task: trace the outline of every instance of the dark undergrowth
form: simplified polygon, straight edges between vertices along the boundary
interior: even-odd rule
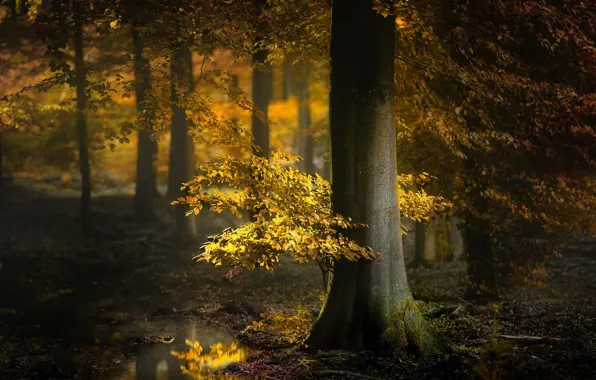
[[[4,188],[0,200],[0,379],[112,379],[145,378],[143,366],[153,367],[166,361],[170,379],[183,377],[171,368],[181,365],[169,352],[185,349],[185,340],[198,341],[205,347],[219,342],[226,344],[239,340],[246,349],[246,358],[219,373],[244,377],[280,379],[318,378],[459,379],[587,379],[596,377],[596,244],[586,243],[567,248],[562,257],[548,263],[549,281],[545,287],[510,290],[499,303],[480,306],[460,298],[465,287],[465,266],[460,263],[443,263],[410,271],[409,278],[417,304],[435,331],[449,342],[443,354],[427,359],[412,351],[398,357],[366,352],[310,352],[297,348],[275,334],[244,329],[264,313],[293,313],[299,306],[315,316],[320,307],[321,277],[316,266],[283,262],[274,272],[258,271],[241,274],[230,281],[225,277],[227,270],[191,261],[205,237],[238,222],[234,217],[203,212],[198,216],[199,242],[185,245],[174,238],[172,209],[164,198],[156,200],[160,223],[139,226],[132,221],[132,199],[129,194],[100,196],[93,200],[95,227],[92,236],[82,236],[79,230],[77,193],[68,191],[13,184]]]

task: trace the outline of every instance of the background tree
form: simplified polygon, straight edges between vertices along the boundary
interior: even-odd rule
[[[135,219],[140,222],[154,221],[155,217],[153,202],[157,192],[157,180],[155,162],[157,151],[157,141],[152,137],[154,118],[154,104],[151,100],[151,74],[149,60],[145,58],[143,51],[143,40],[139,26],[133,24],[131,28],[134,56],[135,89],[138,119],[137,161],[136,168],[136,181],[134,201],[134,211]]]
[[[84,16],[82,6],[79,0],[72,1],[72,9],[74,21],[74,44],[75,62],[76,104],[76,124],[79,159],[79,168],[81,176],[81,226],[84,231],[88,231],[91,227],[91,171],[89,161],[89,153],[87,127],[86,123],[87,89],[87,72],[84,60],[84,49],[83,26]]]
[[[186,112],[181,99],[191,91],[193,85],[192,62],[192,56],[190,50],[182,43],[173,51],[170,59],[172,106],[172,120],[168,188],[168,194],[175,199],[186,194],[181,190],[182,184],[192,179],[194,170],[192,154],[193,150],[192,141],[190,137]],[[195,231],[194,220],[185,216],[187,210],[184,205],[176,205],[176,228],[180,237],[187,238],[194,236]]]

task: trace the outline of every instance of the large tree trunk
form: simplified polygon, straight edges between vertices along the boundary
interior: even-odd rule
[[[181,189],[182,183],[189,181],[193,175],[193,149],[192,140],[188,133],[188,121],[186,115],[186,110],[179,105],[179,91],[187,93],[191,90],[193,81],[192,70],[192,58],[191,53],[187,46],[181,45],[171,53],[171,85],[172,119],[168,187],[168,193],[173,199],[186,195]],[[186,205],[179,204],[175,206],[176,227],[179,237],[185,239],[194,237],[195,233],[194,217],[185,215],[188,210]]]
[[[308,83],[308,69],[304,68],[301,72],[297,83],[298,103],[298,128],[299,154],[302,158],[301,165],[301,170],[311,175],[315,175],[314,158],[314,144],[312,134],[310,130],[311,119],[310,110],[310,101]]]
[[[272,85],[272,77],[271,72],[265,62],[268,54],[266,50],[258,49],[253,53],[253,62],[256,66],[253,71],[252,86],[252,100],[255,109],[262,112],[264,118],[268,118],[268,107],[271,99]],[[253,143],[255,147],[255,155],[262,157],[270,157],[269,132],[269,127],[267,121],[261,119],[253,109],[252,118],[252,123]]]
[[[79,168],[81,176],[81,227],[84,232],[88,232],[91,226],[90,214],[91,210],[91,171],[90,167],[87,129],[85,111],[87,100],[86,88],[87,84],[83,47],[83,29],[81,11],[79,0],[73,1],[73,12],[75,16],[74,34],[76,97],[77,101],[76,112],[76,123],[79,161]]]
[[[143,45],[137,27],[133,25],[132,30],[132,37],[134,60],[136,103],[139,125],[137,149],[136,182],[134,201],[134,215],[136,220],[140,222],[147,222],[155,220],[154,204],[154,198],[157,193],[157,180],[155,162],[157,151],[157,142],[150,138],[152,130],[153,117],[152,106],[147,103],[150,90],[150,72],[149,63],[143,54]]]
[[[401,345],[419,320],[411,309],[411,297],[406,276],[401,237],[399,208],[396,187],[397,176],[396,153],[396,138],[394,124],[394,18],[384,18],[373,11],[372,0],[333,1],[332,21],[330,119],[331,126],[333,179],[332,186],[334,211],[370,226],[364,229],[348,231],[347,235],[363,246],[368,246],[382,255],[371,261],[363,260],[352,262],[341,260],[336,263],[330,288],[324,306],[308,340],[309,347],[320,349],[377,349],[390,342]]]

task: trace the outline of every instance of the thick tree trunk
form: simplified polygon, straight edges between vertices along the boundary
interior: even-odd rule
[[[272,81],[271,71],[265,66],[267,55],[267,51],[260,49],[253,53],[253,64],[259,65],[253,69],[252,90],[252,99],[255,109],[261,111],[266,119],[268,113],[268,107],[271,99]],[[270,157],[269,132],[269,127],[267,122],[259,117],[253,109],[252,118],[252,123],[253,143],[255,147],[255,155],[262,157]]]
[[[314,325],[308,340],[309,347],[320,349],[379,349],[384,343],[395,342],[393,333],[397,333],[399,344],[412,327],[413,313],[406,310],[411,296],[406,277],[401,237],[396,231],[400,231],[400,219],[397,192],[396,138],[394,124],[394,20],[375,14],[371,0],[333,1],[332,23],[330,117],[333,161],[333,199],[334,211],[370,226],[364,229],[346,232],[349,237],[381,254],[376,259],[353,262],[341,260],[336,263],[329,292],[318,320]]]
[[[191,53],[187,46],[181,45],[171,53],[171,83],[172,119],[168,187],[168,194],[174,199],[185,195],[181,188],[182,183],[189,181],[193,175],[193,145],[192,140],[188,133],[188,121],[186,115],[186,110],[178,105],[180,91],[187,93],[191,90],[193,81],[192,70],[192,58]],[[185,239],[195,237],[195,221],[193,216],[186,217],[187,205],[175,205],[176,226],[179,237]]]
[[[412,266],[416,267],[427,264],[425,255],[426,249],[426,228],[424,222],[415,222],[415,249],[414,258]]]
[[[83,47],[83,29],[81,11],[79,0],[73,1],[73,12],[75,16],[74,35],[75,65],[76,87],[76,97],[77,101],[76,112],[76,121],[77,137],[79,160],[79,168],[81,176],[81,226],[83,231],[88,232],[91,226],[90,214],[91,210],[91,171],[90,167],[87,129],[85,111],[87,100],[86,88],[87,84]]]
[[[147,103],[150,90],[150,72],[149,63],[143,54],[143,44],[139,35],[139,31],[136,26],[132,26],[132,38],[134,58],[135,86],[137,112],[139,120],[139,125],[137,149],[136,182],[134,201],[134,213],[135,219],[139,222],[147,222],[155,220],[154,203],[154,198],[157,193],[157,180],[155,162],[157,151],[157,142],[151,139],[153,117],[152,106]]]
[[[302,158],[301,165],[301,170],[309,174],[315,175],[314,158],[314,144],[312,135],[310,131],[311,116],[310,115],[310,101],[308,85],[308,69],[303,69],[300,74],[300,77],[297,84],[298,102],[298,116],[299,154]]]

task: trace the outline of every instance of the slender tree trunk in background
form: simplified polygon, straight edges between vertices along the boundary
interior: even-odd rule
[[[178,105],[180,92],[189,93],[192,87],[193,78],[192,69],[192,54],[186,45],[181,45],[172,52],[171,59],[171,87],[172,119],[168,187],[168,193],[173,199],[184,196],[187,192],[180,190],[182,183],[189,181],[193,176],[193,142],[188,133],[188,122],[185,109]],[[180,238],[187,239],[195,236],[195,220],[193,216],[185,217],[189,207],[185,205],[180,204],[175,206],[176,229]]]
[[[463,241],[461,233],[458,226],[459,222],[458,218],[453,216],[449,218],[449,228],[448,235],[449,251],[449,255],[451,260],[458,260],[463,254]]]
[[[292,64],[290,58],[285,58],[283,66],[283,100],[289,100],[292,95]]]
[[[425,248],[424,255],[426,263],[431,263],[437,260],[437,218],[435,217],[426,225],[425,242]]]
[[[16,19],[18,13],[17,8],[17,1],[15,0],[8,0],[8,7],[10,11],[10,15],[11,19]]]
[[[77,138],[79,161],[79,168],[81,176],[81,227],[84,232],[88,232],[91,226],[90,214],[91,210],[91,172],[89,160],[89,152],[85,110],[87,101],[87,95],[85,91],[87,86],[86,71],[84,60],[83,43],[83,29],[81,11],[79,0],[73,1],[73,12],[75,16],[74,33],[75,66],[76,86],[76,120]]]
[[[425,255],[426,249],[425,247],[426,243],[426,230],[424,222],[415,222],[415,252],[413,261],[412,266],[417,267],[422,265],[426,265],[426,259]]]
[[[306,173],[314,175],[315,173],[314,160],[314,144],[312,134],[310,130],[311,119],[310,112],[310,101],[308,85],[308,69],[303,69],[300,74],[300,77],[297,83],[298,103],[298,124],[299,146],[299,154],[302,158],[301,165],[301,170]]]
[[[326,180],[331,181],[332,179],[332,164],[331,166],[332,159],[330,145],[330,139],[327,139],[325,145],[324,157],[323,162],[323,176]]]
[[[152,129],[153,117],[152,106],[147,103],[150,90],[150,72],[149,63],[143,54],[143,45],[137,27],[133,26],[131,30],[134,56],[135,87],[137,112],[139,120],[139,125],[137,149],[136,178],[136,183],[134,199],[134,213],[135,219],[139,222],[147,222],[155,220],[154,204],[154,198],[157,192],[157,180],[155,164],[155,160],[157,152],[157,142],[150,139]]]
[[[255,109],[261,111],[266,118],[268,115],[268,107],[271,99],[272,81],[271,71],[264,67],[268,53],[264,49],[259,49],[253,53],[253,63],[259,65],[253,69],[252,90],[252,99]],[[253,144],[259,148],[254,151],[255,155],[262,157],[270,157],[269,130],[268,123],[257,116],[256,112],[253,109],[252,118],[252,122]]]
[[[3,165],[3,134],[1,130],[0,133],[0,192],[2,189],[4,180]]]
[[[368,228],[347,231],[346,234],[360,244],[382,254],[375,259],[352,262],[341,260],[336,263],[328,295],[318,320],[314,325],[307,343],[314,349],[379,349],[390,331],[407,330],[411,327],[410,319],[399,316],[410,305],[411,297],[406,276],[401,237],[399,207],[396,189],[397,174],[396,141],[394,122],[394,18],[384,18],[373,11],[372,0],[345,0],[333,2],[332,21],[331,58],[330,122],[333,160],[332,200],[335,212],[367,224]]]
[[[467,257],[470,286],[465,297],[479,301],[489,301],[498,297],[495,273],[494,260],[491,241],[490,227],[486,221],[470,216],[466,218],[466,226],[464,232],[464,241]]]

